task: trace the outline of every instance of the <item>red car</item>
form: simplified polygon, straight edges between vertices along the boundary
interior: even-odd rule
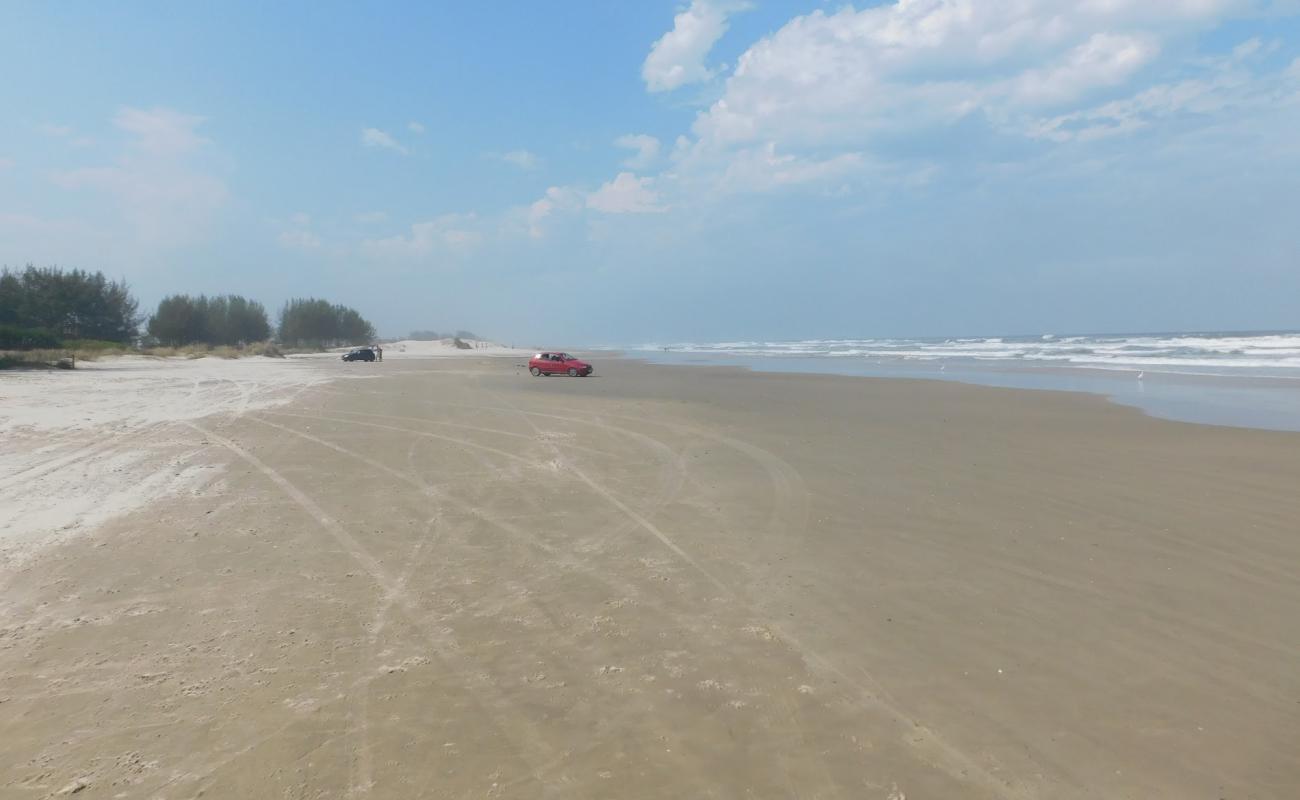
[[[529,371],[533,376],[562,374],[566,374],[572,377],[587,377],[593,370],[593,366],[564,352],[542,352],[534,355],[529,362]]]

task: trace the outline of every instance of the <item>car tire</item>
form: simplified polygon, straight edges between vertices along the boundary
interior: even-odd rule
[[[570,368],[568,371],[568,375],[571,377],[579,377],[579,371],[575,368]]]
[[[537,367],[531,367],[529,371],[535,377],[541,376],[541,370]]]

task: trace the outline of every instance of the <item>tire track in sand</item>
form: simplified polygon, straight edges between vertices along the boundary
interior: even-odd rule
[[[412,433],[427,438],[436,439],[463,446],[484,450],[514,461],[534,466],[542,466],[538,462],[505,450],[458,437],[447,436],[426,431],[414,431],[410,429],[370,422],[318,415],[309,415],[287,412],[266,410],[261,413],[279,416],[294,417],[312,420],[333,422],[356,425],[405,433]]]
[[[563,761],[567,754],[555,751],[547,739],[540,734],[527,716],[520,713],[503,713],[513,709],[514,705],[484,672],[468,661],[454,635],[448,631],[432,629],[407,592],[348,530],[278,471],[232,440],[216,434],[195,423],[186,421],[185,425],[206,439],[215,442],[262,473],[342,547],[349,557],[365,570],[384,593],[424,635],[441,661],[457,663],[452,670],[463,678],[465,688],[474,694],[485,715],[491,718],[505,740],[511,743],[517,757],[547,796],[553,795],[553,788],[541,777],[544,771]]]
[[[372,458],[311,434],[252,415],[249,420],[280,430],[360,461],[411,486],[432,500],[448,503],[460,511],[477,518],[550,555],[558,553],[555,548],[520,527],[497,520],[472,504],[451,496],[435,487]],[[379,427],[406,433],[420,434],[422,432],[388,426],[378,426],[353,420],[329,418],[269,411],[261,413],[315,420],[333,421],[347,424]],[[531,466],[540,466],[540,463],[509,453],[511,458],[521,461]],[[457,443],[473,448],[478,445],[458,439]],[[505,452],[486,446],[480,446],[484,449],[498,453]],[[431,434],[429,438],[447,438]]]
[[[363,674],[359,678],[358,696],[354,729],[359,742],[355,750],[355,770],[357,774],[350,782],[348,796],[368,795],[373,787],[373,760],[370,750],[369,702],[372,684],[375,677],[372,673],[377,661],[376,652],[379,638],[387,625],[389,615],[396,602],[396,595],[385,594],[377,605],[366,640]],[[431,540],[442,539],[441,533],[434,537],[435,524],[442,517],[440,509],[425,521],[424,532],[404,558],[405,567],[397,579],[397,586],[404,592],[408,580],[417,567],[422,564],[422,553]]]
[[[456,428],[456,429],[503,436],[531,441],[535,440],[534,436],[506,430],[414,417],[330,409],[321,413],[338,414],[399,422],[410,422]],[[589,453],[593,455],[609,457],[617,454],[569,442],[563,442],[564,447]]]
[[[418,402],[428,405],[517,414],[600,428],[614,434],[636,439],[655,449],[668,452],[679,464],[682,459],[662,441],[622,426],[604,422],[604,418],[614,419],[665,428],[694,437],[709,439],[739,452],[758,464],[768,476],[773,486],[774,499],[771,525],[799,530],[805,526],[810,513],[806,489],[801,474],[783,459],[771,452],[748,442],[730,437],[696,426],[614,414],[602,414],[600,418],[582,418],[545,412],[523,410],[506,403],[506,406],[491,406],[421,398],[413,398]],[[358,390],[363,393],[384,396],[381,392]],[[501,402],[507,402],[498,394],[494,393]]]
[[[806,661],[824,674],[832,675],[851,687],[862,705],[894,721],[903,730],[898,739],[908,748],[915,751],[936,768],[957,779],[974,783],[994,796],[1014,800],[1037,797],[1032,790],[1003,780],[908,714],[890,698],[877,679],[864,669],[859,677],[846,671],[795,636],[707,569],[651,521],[628,506],[588,475],[561,457],[562,464],[595,493],[628,517],[634,524],[649,533],[730,599],[749,611],[755,618],[766,622],[768,629],[801,654]],[[788,498],[803,481],[795,469],[778,456],[753,444],[697,427],[607,414],[612,418],[656,425],[705,437],[737,450],[758,462],[773,482],[775,490]],[[617,426],[564,415],[522,410],[507,403],[507,407],[496,407],[422,399],[424,403],[518,414],[529,421],[530,426],[539,431],[531,421],[531,417],[550,418],[583,425],[594,425],[620,431],[628,435],[643,435]],[[806,517],[806,504],[800,517]],[[428,434],[434,438],[452,438]]]
[[[910,716],[878,688],[880,683],[864,669],[869,686],[799,639],[701,564],[655,524],[629,507],[587,474],[560,454],[561,463],[595,493],[620,510],[700,574],[728,598],[764,622],[771,631],[801,654],[806,661],[824,673],[835,676],[854,690],[863,706],[881,713],[903,728],[900,740],[907,747],[918,752],[933,766],[954,778],[976,784],[993,796],[1013,800],[1028,800],[1037,797],[1037,792],[999,778],[965,753]],[[779,475],[783,486],[788,487],[786,470],[794,471],[783,459],[750,443],[688,426],[680,426],[670,423],[652,423],[672,427],[692,429],[692,433],[705,436],[737,449],[754,458],[772,475]],[[589,420],[520,410],[498,396],[513,411],[531,422],[530,416],[552,417],[591,425]]]
[[[596,570],[583,561],[573,559],[569,553],[559,550],[525,529],[508,521],[486,513],[476,506],[439,490],[428,484],[370,457],[316,436],[251,415],[248,419],[299,437],[354,459],[410,485],[430,497],[435,498],[514,537],[527,545],[541,550],[556,563],[578,571],[607,588],[611,596],[621,595],[640,600],[644,595],[637,586],[625,580],[617,579],[608,572]],[[394,429],[408,433],[420,434],[420,430]],[[336,420],[343,423],[364,424],[348,420]],[[542,462],[524,460],[531,464],[539,466]]]
[[[442,441],[503,456],[518,464],[535,468],[544,468],[548,463],[535,459],[531,459],[468,439],[447,436],[417,429],[320,415],[310,415],[270,410],[264,410],[264,414],[356,425],[409,434]],[[664,462],[664,471],[672,473],[664,477],[657,503],[666,502],[677,493],[685,482],[685,465],[680,457],[660,441],[636,432],[617,429],[626,436],[645,443],[649,447],[659,453]],[[539,441],[552,447],[558,446],[592,452],[608,458],[607,452],[564,443],[560,444],[524,434],[511,434],[532,441]],[[503,521],[498,518],[491,518],[472,505],[457,500],[460,508],[500,527]],[[369,460],[370,465],[390,473],[399,479],[409,483],[410,477],[376,461]],[[367,458],[325,440],[314,440],[345,455]],[[510,529],[518,535],[520,530],[512,525]],[[430,488],[420,483],[417,487],[426,490]],[[420,418],[400,418],[420,422]],[[262,419],[251,417],[257,421],[267,423]],[[287,431],[299,432],[283,427]]]
[[[300,437],[361,461],[371,467],[418,488],[422,486],[432,489],[418,480],[378,461],[321,438],[253,416],[249,419]],[[638,598],[638,602],[648,602],[659,609],[661,615],[668,612],[653,598],[645,598],[636,586],[615,576],[608,571],[593,569],[587,562],[572,562],[570,566],[586,575],[591,579],[605,586],[611,596],[616,596],[621,591],[625,596]],[[556,761],[542,765],[543,772],[583,752],[565,752]],[[486,522],[501,528],[501,521],[484,515],[476,509],[469,507],[469,512]],[[527,778],[517,778],[498,787],[514,786],[523,782]],[[562,630],[562,626],[553,621],[557,631]],[[456,503],[454,499],[448,498],[449,502]],[[419,431],[408,431],[415,434]]]

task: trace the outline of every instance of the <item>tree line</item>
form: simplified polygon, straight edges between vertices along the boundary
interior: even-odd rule
[[[313,298],[291,300],[282,308],[274,331],[263,304],[234,294],[211,297],[179,294],[165,297],[147,318],[139,313],[138,304],[124,281],[110,281],[102,273],[29,266],[22,270],[0,269],[0,349],[54,348],[85,339],[125,346],[140,344],[230,346],[266,341],[274,336],[283,344],[295,347],[322,347],[368,343],[375,338],[375,328],[354,309]],[[140,337],[143,324],[146,336]]]
[[[271,330],[266,311],[262,304],[237,295],[226,295],[209,298],[205,296],[172,295],[163,299],[148,322],[147,329],[149,335],[160,343],[169,346],[183,346],[197,343],[229,346],[264,341],[270,338]]]
[[[87,339],[123,344],[130,344],[137,334],[139,320],[137,303],[125,282],[108,280],[101,272],[92,273],[76,269],[65,271],[55,268],[38,268],[30,265],[20,271],[0,268],[0,347],[16,348],[56,346],[60,341]]]
[[[307,298],[289,300],[280,313],[279,339],[282,343],[291,346],[330,346],[363,344],[374,340],[376,335],[374,326],[353,309],[323,300]]]

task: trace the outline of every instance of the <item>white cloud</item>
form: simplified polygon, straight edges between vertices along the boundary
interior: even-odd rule
[[[723,192],[747,192],[764,191],[843,178],[864,168],[867,162],[864,155],[857,153],[847,153],[819,160],[778,153],[774,144],[770,143],[764,146],[739,151],[728,161],[725,169],[715,184],[717,190]]]
[[[621,172],[611,181],[606,183],[585,198],[587,207],[600,212],[610,214],[639,213],[653,213],[667,211],[667,206],[661,204],[659,195],[652,187],[655,179],[647,177],[639,178],[630,172]]]
[[[918,186],[947,170],[947,160],[973,162],[992,147],[1006,160],[1015,137],[1062,141],[1103,136],[1136,129],[1173,113],[1158,111],[1162,104],[1179,103],[1185,111],[1229,103],[1227,95],[1245,91],[1236,77],[1200,77],[1216,59],[1265,61],[1278,46],[1249,39],[1224,57],[1195,56],[1195,39],[1234,18],[1300,14],[1300,4],[1284,8],[1267,0],[886,0],[863,7],[848,6],[796,16],[746,49],[725,79],[717,101],[697,114],[688,136],[680,136],[667,154],[669,167],[644,186],[633,175],[646,173],[667,149],[648,136],[644,152],[630,134],[615,143],[638,151],[623,164],[631,173],[594,192],[588,207],[679,207],[734,194],[799,186],[818,191],[845,192],[879,186]],[[695,1],[675,19],[674,30],[657,42],[642,71],[650,92],[710,78],[707,55],[726,27],[725,6]],[[1175,80],[1143,97],[1126,99],[1158,74]],[[655,199],[639,204],[622,198],[639,187],[653,193]],[[971,134],[969,147],[950,138]],[[1257,85],[1262,74],[1244,79]],[[1274,64],[1271,81],[1281,80]]]
[[[288,249],[305,250],[314,250],[321,247],[321,240],[316,234],[309,230],[297,229],[282,231],[276,238],[280,245]]]
[[[1100,90],[1121,88],[1156,58],[1165,40],[1220,21],[1224,15],[1249,4],[1235,0],[1024,0],[1013,2],[964,0],[902,0],[857,10],[849,6],[831,14],[819,10],[793,19],[749,48],[740,58],[721,98],[695,120],[694,133],[707,146],[721,148],[773,141],[785,147],[847,144],[860,148],[865,139],[882,132],[898,133],[951,123],[979,112],[994,120],[1008,120],[1040,108],[1075,103]]]
[[[1299,100],[1300,72],[1290,78],[1287,73],[1261,73],[1251,68],[1251,62],[1267,49],[1258,40],[1250,39],[1234,48],[1231,57],[1212,62],[1203,74],[1183,80],[1151,86],[1130,96],[1091,107],[1034,121],[1028,129],[1029,136],[1057,142],[1087,141],[1127,134],[1143,129],[1160,120],[1178,117],[1208,117],[1275,107]]]
[[[617,138],[614,143],[618,147],[637,151],[623,162],[623,166],[633,170],[644,170],[651,166],[659,156],[661,144],[657,138],[644,134],[627,134]]]
[[[479,245],[483,238],[477,216],[473,214],[447,214],[429,221],[416,223],[411,226],[409,234],[377,239],[369,239],[362,242],[361,249],[363,253],[371,256],[389,258],[419,258],[438,253],[452,254],[465,252]]]
[[[136,136],[136,146],[145,151],[159,155],[175,156],[192,152],[209,143],[207,139],[198,135],[196,129],[204,121],[203,117],[185,114],[162,108],[157,108],[146,110],[127,107],[120,109],[114,120],[115,126]]]
[[[421,122],[412,121],[407,123],[407,129],[413,133],[418,134],[423,134],[426,132],[426,128]]]
[[[303,211],[291,215],[289,222],[289,227],[278,234],[277,241],[283,248],[298,250],[316,250],[320,248],[322,243],[318,235],[311,230],[311,217]]]
[[[581,193],[574,189],[567,187],[552,187],[548,188],[544,196],[530,205],[527,210],[526,217],[529,235],[534,238],[540,238],[545,235],[545,222],[556,212],[576,210],[582,206],[583,199]]]
[[[1268,49],[1265,45],[1259,38],[1255,37],[1244,41],[1234,47],[1232,53],[1232,59],[1240,61],[1247,60],[1255,56]]]
[[[224,204],[228,195],[224,181],[200,168],[201,151],[211,142],[196,132],[204,118],[161,108],[147,110],[125,107],[114,118],[114,125],[132,137],[123,153],[112,165],[82,168],[55,173],[52,178],[56,184],[71,190],[90,189],[103,192],[115,198],[115,207],[132,227],[141,243],[152,246],[181,246],[204,238],[212,218]]]
[[[377,128],[364,128],[361,133],[362,146],[392,150],[403,155],[409,154],[409,150],[387,133]]]
[[[617,176],[595,189],[555,185],[529,205],[516,207],[490,225],[454,215],[414,225],[408,234],[366,242],[373,253],[425,255],[478,243],[489,228],[535,239],[610,224],[599,216],[664,212],[737,196],[800,187],[803,192],[833,197],[850,191],[924,186],[967,155],[956,141],[940,138],[944,129],[974,133],[972,151],[1005,134],[1060,141],[1097,137],[1134,129],[1175,113],[1210,113],[1226,107],[1252,77],[1230,73],[1200,76],[1210,58],[1196,57],[1174,61],[1194,36],[1253,6],[1246,0],[895,0],[864,7],[799,15],[748,48],[721,86],[718,101],[698,114],[690,132],[671,145],[647,134],[627,133],[613,142],[628,153]],[[673,29],[654,44],[642,70],[649,91],[665,91],[714,76],[708,56],[740,4],[695,0],[675,17]],[[487,155],[529,170],[539,159],[526,149]],[[1232,59],[1262,59],[1269,45],[1249,40],[1236,48]],[[1139,91],[1153,74],[1182,79]],[[1015,161],[1015,151],[998,139],[999,158]]]
[[[526,170],[532,170],[537,168],[540,164],[540,160],[538,156],[526,150],[520,149],[507,152],[495,157],[499,160],[505,162]]]
[[[1110,102],[1092,109],[1057,116],[1034,123],[1029,132],[1032,137],[1061,142],[1073,140],[1087,141],[1131,132],[1147,126],[1151,120],[1185,111],[1195,112],[1199,111],[1212,112],[1221,109],[1225,99],[1219,89],[1228,87],[1225,83],[1189,80],[1174,84],[1158,85],[1127,99]]]
[[[717,0],[692,0],[690,7],[675,16],[673,28],[654,43],[642,67],[642,75],[648,90],[652,92],[670,91],[686,84],[708,80],[714,73],[705,65],[705,60],[713,46],[727,30],[729,15],[749,7],[746,3]]]
[[[1058,61],[1044,68],[1027,70],[1011,81],[1009,95],[1014,102],[1026,105],[1048,105],[1071,101],[1088,91],[1096,88],[1120,85],[1155,57],[1159,49],[1156,43],[1145,37],[1098,33],[1073,49]]]

